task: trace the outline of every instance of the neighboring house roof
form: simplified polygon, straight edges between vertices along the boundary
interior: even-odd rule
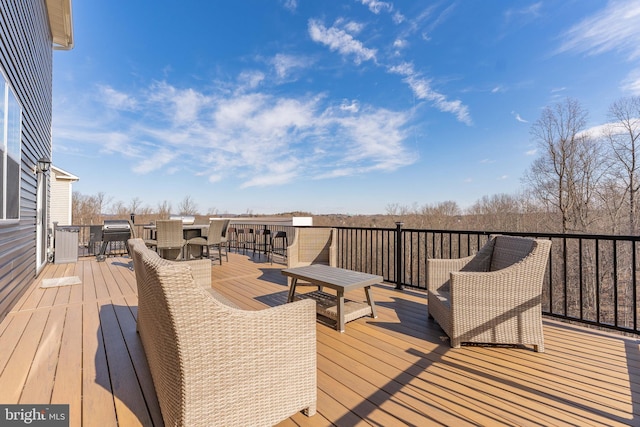
[[[79,179],[80,178],[60,168],[53,165],[51,167],[52,171],[56,174],[56,179],[59,180],[67,180],[73,182],[78,181]]]
[[[46,4],[54,47],[57,50],[69,50],[73,48],[74,44],[71,0],[46,0]]]

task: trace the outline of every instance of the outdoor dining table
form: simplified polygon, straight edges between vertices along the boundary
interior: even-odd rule
[[[371,285],[383,282],[382,276],[365,273],[319,264],[314,264],[307,266],[285,269],[281,271],[283,275],[292,278],[288,296],[288,302],[292,302],[297,298],[307,298],[316,300],[316,313],[336,321],[336,330],[343,333],[345,329],[345,323],[367,315],[376,318],[375,305],[371,291]],[[367,303],[358,302],[345,299],[344,292],[364,287]],[[318,291],[295,295],[295,291],[299,279],[320,287]],[[322,291],[322,286],[336,290],[337,296]]]
[[[207,230],[209,228],[209,224],[183,224],[182,228],[185,240],[195,237],[203,236],[203,230]],[[144,225],[142,229],[149,230],[151,239],[155,239],[156,228],[156,224],[151,224],[147,225]]]
[[[190,239],[197,237],[206,236],[206,232],[209,228],[209,224],[182,224],[183,234],[183,238],[187,241]],[[156,240],[156,230],[157,228],[155,224],[143,225],[143,230],[149,230],[150,235],[150,239]],[[188,259],[192,256],[197,258],[202,256],[202,248],[199,248],[200,252],[199,253],[191,252],[194,248],[190,248],[188,253],[184,254]]]

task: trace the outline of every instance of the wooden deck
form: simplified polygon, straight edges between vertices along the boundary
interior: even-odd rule
[[[378,319],[364,318],[348,323],[343,335],[323,323],[317,323],[318,359],[318,413],[310,419],[299,413],[280,424],[284,426],[427,425],[507,425],[516,426],[539,425],[640,425],[640,353],[638,340],[545,320],[545,354],[517,348],[469,346],[451,350],[441,329],[427,318],[425,295],[417,291],[395,291],[392,286],[380,285],[372,289],[378,310]],[[118,257],[99,263],[89,257],[74,264],[48,265],[11,313],[0,324],[0,403],[70,404],[70,426],[108,426],[163,425],[141,343],[135,331],[136,299],[135,281],[128,257]],[[287,294],[286,282],[280,272],[281,266],[231,252],[223,266],[213,263],[213,286],[245,309],[257,309],[285,303]],[[82,284],[44,289],[40,288],[43,278],[78,276]],[[356,291],[347,297],[361,300],[365,297]]]

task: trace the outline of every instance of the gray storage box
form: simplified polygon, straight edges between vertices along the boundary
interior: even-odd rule
[[[70,226],[66,227],[56,227],[55,231],[54,250],[54,264],[73,263],[77,262],[78,258],[79,232],[79,227],[73,227]]]

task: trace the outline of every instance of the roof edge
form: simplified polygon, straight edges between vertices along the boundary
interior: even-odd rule
[[[56,172],[57,178],[57,179],[61,179],[73,181],[78,181],[79,177],[76,176],[54,165],[51,165],[51,169]]]
[[[72,0],[45,0],[52,38],[54,50],[71,50],[74,46],[73,21],[72,16]]]

